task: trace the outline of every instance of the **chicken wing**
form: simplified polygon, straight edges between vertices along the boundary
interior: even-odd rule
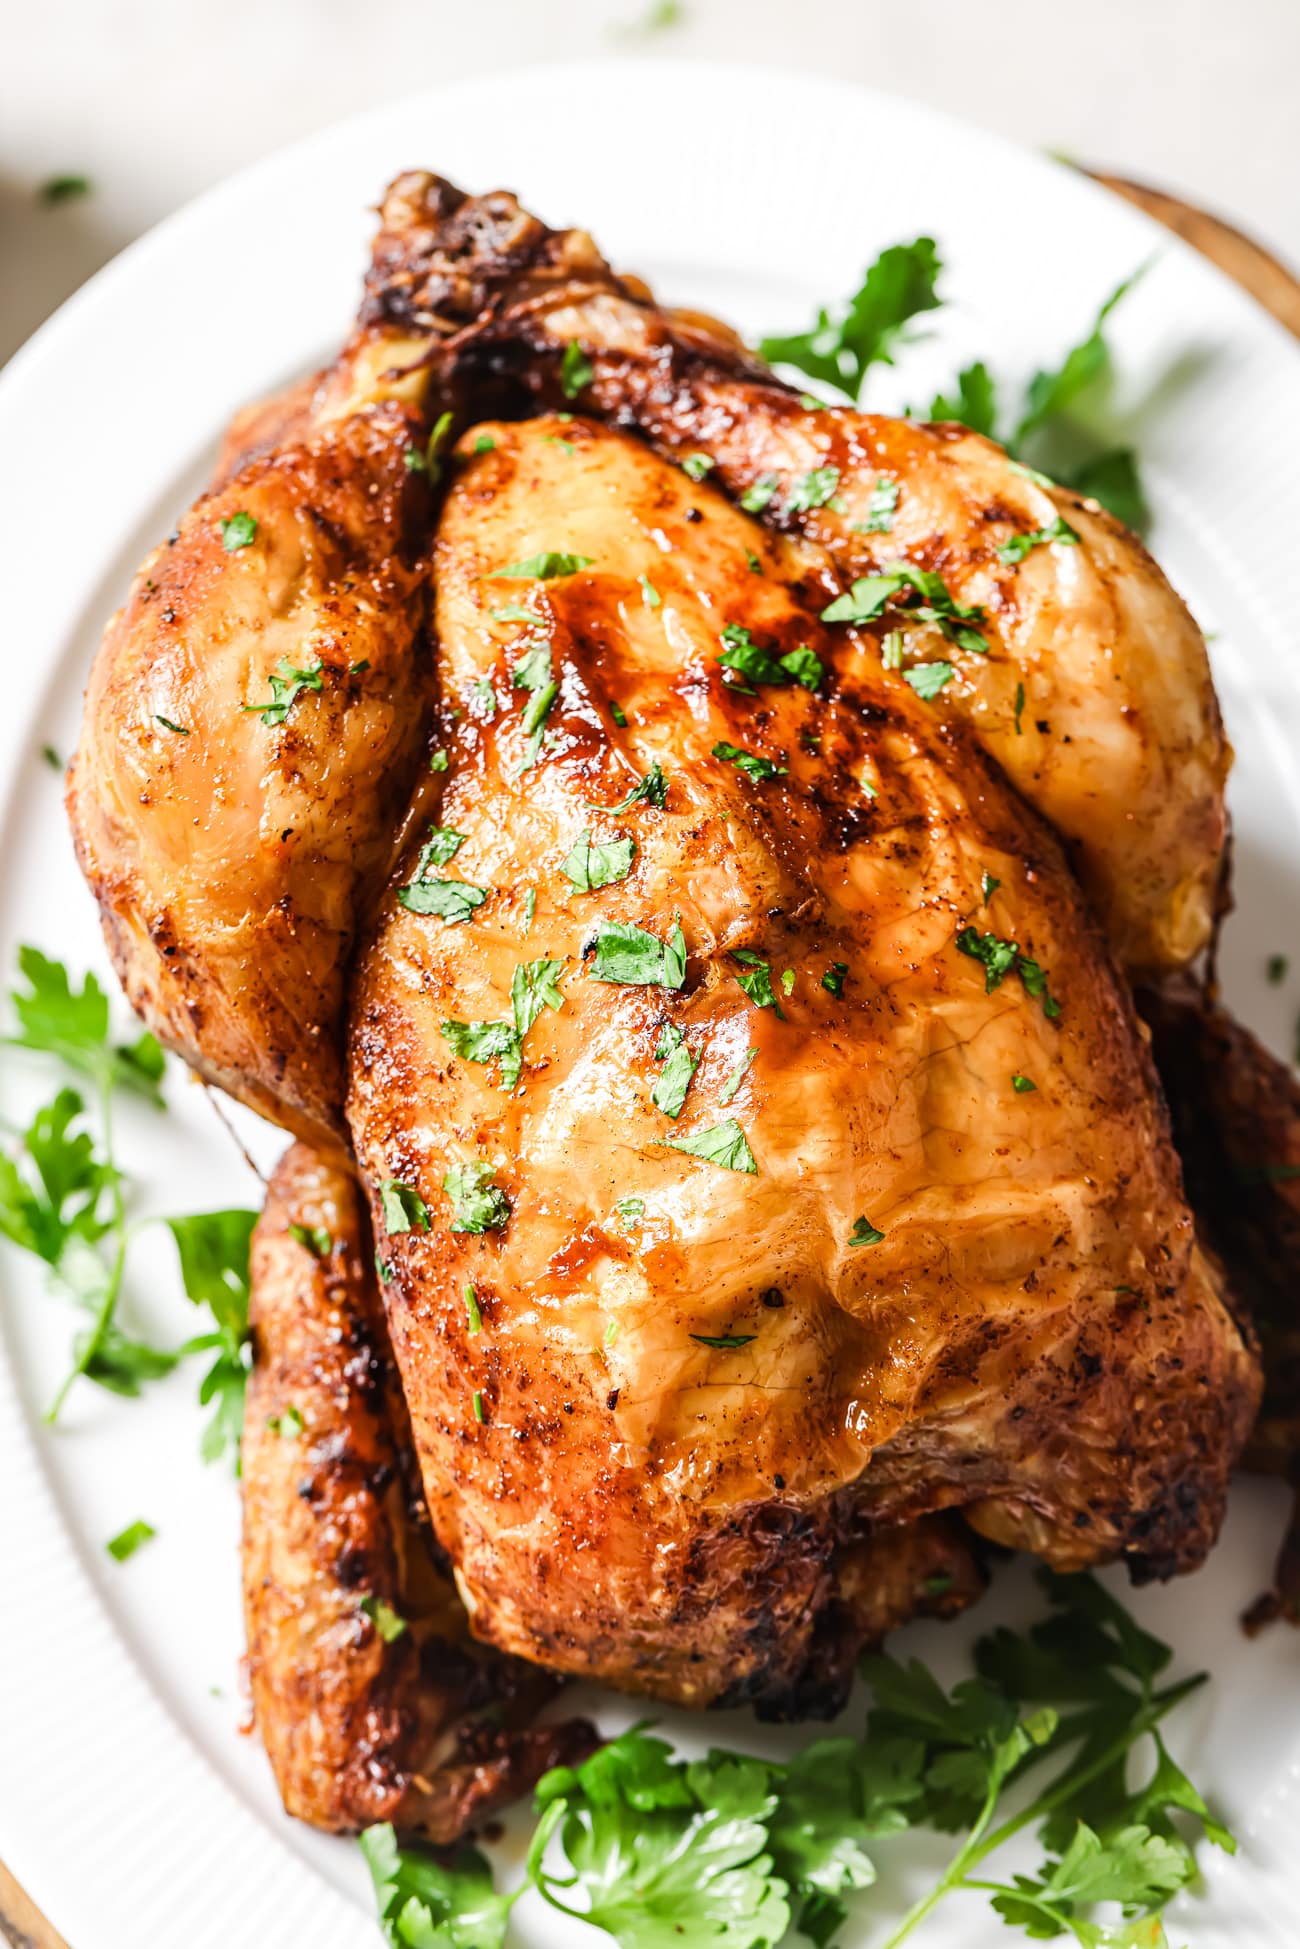
[[[1195,1245],[1163,1112],[1132,1006],[1054,841],[958,722],[935,713],[881,657],[883,625],[847,632],[820,619],[840,577],[824,548],[762,529],[713,488],[596,420],[546,416],[477,427],[458,453],[434,548],[446,789],[431,836],[412,847],[356,970],[349,1120],[393,1279],[385,1302],[434,1522],[480,1637],[535,1661],[690,1704],[749,1698],[781,1711],[826,1664],[825,1621],[845,1611],[839,1563],[858,1543],[955,1507],[981,1532],[1070,1568],[1123,1554],[1139,1576],[1190,1567],[1208,1548],[1257,1396],[1256,1368]]]
[[[256,1721],[287,1810],[318,1827],[344,1832],[381,1820],[443,1844],[531,1786],[547,1767],[579,1758],[595,1741],[585,1721],[531,1728],[527,1722],[558,1687],[548,1675],[474,1646],[453,1587],[432,1550],[428,1519],[412,1469],[406,1412],[393,1373],[372,1266],[369,1230],[353,1179],[300,1144],[288,1152],[275,1173],[254,1240],[251,1315],[254,1349],[242,1450],[243,1568],[249,1674]]]

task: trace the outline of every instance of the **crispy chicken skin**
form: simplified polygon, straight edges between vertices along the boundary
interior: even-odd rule
[[[983,1540],[1033,1550],[1063,1569],[1121,1557],[1140,1578],[1192,1568],[1210,1547],[1259,1392],[1258,1364],[1195,1237],[1145,1037],[1121,974],[1182,967],[1208,939],[1222,875],[1224,744],[1200,634],[1149,556],[1098,509],[1031,480],[975,435],[837,410],[811,412],[716,321],[659,310],[638,280],[615,277],[585,232],[548,230],[504,192],[477,198],[413,172],[387,194],[358,327],[331,368],[238,416],[209,492],[147,563],[95,661],[68,809],[127,994],[194,1067],[310,1142],[281,1165],[255,1245],[253,1374],[245,1449],[245,1585],[255,1706],[287,1806],[336,1829],[385,1818],[445,1840],[559,1752],[524,1725],[543,1688],[515,1660],[691,1705],[749,1700],[771,1714],[834,1710],[860,1647],[919,1609],[956,1610],[981,1588]],[[915,616],[828,626],[820,613],[854,578],[901,556],[987,612],[981,657]],[[1002,563],[997,545],[1062,515],[1079,536]],[[388,1276],[379,1301],[345,1151],[351,1142]],[[761,660],[750,687],[723,679],[724,630]],[[958,675],[927,703],[903,670],[942,657]],[[890,532],[859,532],[882,479],[899,487]],[[505,1712],[504,1746],[465,1721],[489,1697]],[[388,1643],[361,1606],[370,1596],[409,1621]],[[585,833],[619,865],[584,885]],[[480,1648],[466,1642],[437,1565],[449,1569]],[[444,413],[460,437],[453,455],[424,447]],[[500,1067],[520,1021],[526,1030],[518,1081]],[[320,1257],[289,1225],[330,1232]]]
[[[1229,759],[1201,631],[1140,542],[1094,503],[1029,475],[993,443],[956,425],[924,425],[844,408],[810,410],[715,320],[657,309],[639,280],[616,279],[584,231],[551,232],[501,193],[451,208],[456,194],[438,178],[401,177],[387,200],[366,315],[392,329],[447,328],[450,315],[463,318],[461,394],[493,388],[508,401],[510,378],[533,404],[566,405],[558,383],[564,351],[576,343],[594,370],[582,407],[637,432],[671,457],[706,456],[713,480],[734,498],[757,491],[764,522],[821,542],[845,581],[899,560],[940,572],[955,599],[986,607],[989,657],[954,651],[923,630],[909,638],[906,661],[949,654],[959,667],[939,706],[965,721],[1012,781],[1064,838],[1122,964],[1138,972],[1183,967],[1210,939],[1225,843],[1224,788]],[[1079,542],[1034,548],[1018,566],[1001,562],[996,550],[1012,536],[1049,528],[1063,516]],[[897,509],[886,532],[872,532],[873,496],[882,481],[898,487]],[[829,466],[837,475],[820,497],[791,492]],[[489,268],[509,263],[512,282],[497,292]]]
[[[818,621],[837,576],[825,550],[766,533],[713,489],[596,421],[546,417],[477,429],[459,453],[435,541],[442,720],[451,760],[437,825],[464,837],[444,874],[488,893],[464,924],[389,902],[357,968],[351,1034],[351,1127],[364,1180],[416,1188],[432,1225],[389,1237],[388,1315],[434,1521],[480,1637],[539,1662],[688,1703],[754,1698],[776,1710],[802,1691],[836,1587],[836,1552],[856,1539],[956,1506],[979,1531],[1071,1568],[1123,1553],[1139,1574],[1165,1574],[1198,1561],[1218,1528],[1228,1465],[1254,1413],[1255,1368],[1196,1248],[1161,1104],[1131,1004],[1053,839],[958,724],[941,719],[881,663],[877,638]],[[562,1000],[528,1031],[522,1089],[453,1053],[443,1025],[506,1019],[516,966],[543,957],[559,963]],[[685,941],[680,989],[592,979],[597,927],[616,921]],[[820,687],[728,688],[717,655],[729,624],[742,624],[774,657],[807,645],[828,671]],[[446,1173],[487,1167],[512,1207],[505,1229],[455,1236]],[[1045,973],[1058,1020],[1015,974],[995,986],[956,941],[966,928],[1018,942]],[[538,643],[549,643],[556,684],[544,759],[530,763],[515,670]],[[576,893],[560,866],[583,834],[636,841],[630,875],[600,891]],[[680,1030],[698,1067],[677,1121],[650,1102],[664,1024]],[[753,1175],[664,1148],[731,1118],[748,1133]],[[545,581],[500,573],[558,549],[591,564]],[[737,949],[770,964],[780,1006],[754,1007]],[[609,813],[657,763],[667,800]],[[712,752],[721,742],[783,769],[758,781]],[[462,1293],[473,1282],[484,1330],[469,1332]],[[852,1246],[862,1215],[885,1237]],[[848,970],[838,996],[822,980],[839,963]]]
[[[342,1143],[340,1033],[346,972],[360,900],[384,879],[423,753],[431,694],[426,632],[428,487],[406,464],[406,452],[425,437],[418,411],[378,391],[339,416],[326,384],[316,410],[288,425],[286,443],[250,457],[182,519],[175,534],[146,560],[124,608],[111,623],[89,678],[81,744],[69,776],[68,805],[80,864],[99,902],[108,948],[131,1003],[166,1044],[219,1086],[296,1132],[325,1145]],[[263,714],[281,658],[316,684],[310,711]],[[253,542],[228,550],[222,524],[243,513],[257,522]]]
[[[453,1586],[435,1562],[422,1497],[412,1494],[408,1422],[392,1366],[372,1265],[369,1228],[351,1176],[297,1144],[277,1167],[254,1239],[251,1317],[255,1353],[242,1446],[243,1570],[249,1673],[256,1721],[287,1810],[318,1827],[345,1832],[383,1819],[443,1844],[526,1789],[551,1765],[569,1762],[590,1747],[595,1736],[583,1721],[532,1729],[527,1722],[557,1687],[547,1675],[474,1645]],[[391,1616],[406,1627],[388,1639],[377,1625]]]

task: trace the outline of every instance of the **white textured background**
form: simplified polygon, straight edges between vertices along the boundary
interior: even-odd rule
[[[75,287],[139,232],[230,171],[343,115],[451,78],[524,63],[640,47],[649,62],[658,50],[815,69],[913,96],[1048,149],[1182,193],[1236,221],[1294,262],[1300,262],[1300,0],[1089,0],[1082,6],[1020,0],[681,0],[681,22],[655,34],[636,33],[645,0],[270,0],[0,0],[0,361]],[[862,129],[862,174],[843,191],[846,226],[876,173],[907,169],[907,156],[882,152]],[[47,176],[71,171],[91,176],[95,194],[53,210],[40,206],[34,191]],[[781,128],[737,127],[737,144],[780,149]],[[665,92],[664,141],[690,143]],[[202,293],[177,293],[177,330]],[[419,163],[438,166],[437,131],[432,128]],[[581,119],[581,103],[556,102],[557,120]]]

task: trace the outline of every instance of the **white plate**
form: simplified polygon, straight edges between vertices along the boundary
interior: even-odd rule
[[[977,353],[1020,375],[1070,342],[1107,290],[1156,248],[1160,261],[1115,319],[1118,418],[1133,417],[1158,518],[1155,547],[1207,628],[1238,765],[1233,782],[1239,907],[1223,956],[1230,1001],[1281,1048],[1298,994],[1264,985],[1264,956],[1286,950],[1300,967],[1300,693],[1292,642],[1300,603],[1300,359],[1284,334],[1191,252],[1067,170],[909,104],[820,80],[651,60],[538,69],[434,92],[357,120],[269,160],[205,197],[129,250],[63,309],[0,379],[0,540],[6,572],[1,846],[7,878],[0,965],[7,972],[20,939],[101,971],[105,961],[40,744],[71,749],[84,676],[101,626],[142,554],[193,495],[231,410],[331,353],[354,309],[373,201],[399,167],[430,165],[476,189],[510,185],[551,222],[588,225],[617,264],[645,273],[664,297],[715,310],[750,332],[802,324],[816,301],[847,292],[878,247],[925,230],[941,240],[953,302],[934,322],[938,337],[873,384],[872,400],[896,407]],[[11,1253],[0,1347],[0,1852],[77,1949],[245,1949],[356,1949],[378,1939],[358,1850],[314,1835],[283,1817],[256,1742],[240,1738],[237,1498],[228,1472],[198,1463],[194,1365],[132,1404],[81,1384],[57,1433],[40,1426],[73,1323]],[[1292,1944],[1300,1882],[1300,1637],[1279,1628],[1248,1647],[1235,1618],[1267,1578],[1285,1499],[1257,1485],[1240,1484],[1223,1544],[1196,1579],[1137,1596],[1137,1612],[1216,1679],[1181,1715],[1176,1743],[1244,1836],[1237,1861],[1208,1860],[1208,1890],[1185,1901],[1173,1932],[1199,1946]],[[256,1202],[256,1187],[202,1095],[173,1068],[167,1121],[126,1107],[120,1145],[154,1212]],[[137,1314],[166,1341],[193,1328],[163,1236],[140,1259]],[[1025,1601],[1025,1579],[1012,1576],[973,1624],[910,1632],[910,1642],[952,1672],[973,1629]],[[919,1945],[1008,1945],[1008,1933],[981,1904],[938,1913]],[[675,1733],[779,1750],[783,1740],[736,1714],[695,1724],[667,1715]],[[51,1081],[45,1063],[9,1052],[3,1061],[8,1114],[20,1114]],[[140,1514],[157,1524],[159,1540],[124,1567],[106,1557],[103,1540]],[[878,1939],[901,1891],[893,1870],[848,1941]],[[559,1942],[576,1933],[525,1907],[520,1939]],[[281,1140],[241,1118],[265,1160]],[[626,1723],[625,1708],[601,1702],[606,1725]]]

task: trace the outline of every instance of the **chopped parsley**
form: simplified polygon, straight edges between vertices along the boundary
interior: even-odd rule
[[[672,1139],[653,1140],[657,1143],[738,1173],[756,1175],[758,1168],[744,1131],[733,1118],[689,1136]]]
[[[751,1046],[728,1075],[720,1092],[718,1100],[721,1105],[729,1104],[739,1091],[749,1070],[757,1056],[758,1050]]]
[[[265,726],[281,726],[285,721],[290,709],[303,691],[322,692],[324,666],[320,662],[310,668],[300,668],[291,664],[287,657],[281,657],[277,662],[268,680],[271,693],[269,702],[259,705],[244,705],[240,708],[246,713],[262,715]]]
[[[884,1232],[875,1227],[864,1217],[858,1217],[855,1222],[847,1244],[851,1247],[869,1246],[881,1242],[886,1236]]]
[[[288,1227],[289,1237],[319,1260],[328,1258],[333,1251],[333,1239],[328,1227],[323,1225],[307,1226],[297,1222],[291,1222]]]
[[[981,886],[983,902],[986,906],[1002,883],[999,879],[985,871],[982,877]]]
[[[454,1054],[463,1060],[482,1065],[500,1059],[502,1087],[510,1091],[517,1085],[521,1067],[521,1039],[514,1024],[503,1020],[476,1022],[444,1020],[439,1029]]]
[[[981,606],[959,603],[952,597],[939,574],[896,561],[884,565],[879,572],[854,580],[851,591],[837,598],[821,612],[823,621],[859,623],[875,620],[889,607],[901,608],[911,620],[934,624],[949,641],[974,654],[987,655],[987,640],[971,623],[984,620],[985,612]]]
[[[998,560],[1007,565],[1019,564],[1036,546],[1052,544],[1078,545],[1080,538],[1079,533],[1059,514],[1050,526],[1015,534],[999,545],[997,551]]]
[[[43,761],[54,773],[62,774],[64,768],[63,763],[57,750],[50,744],[46,743],[42,745],[40,754]]]
[[[431,773],[440,773],[449,770],[449,755],[444,748],[438,747],[431,752],[429,763],[429,769]]]
[[[380,1189],[381,1210],[386,1231],[391,1237],[413,1231],[424,1232],[430,1228],[430,1216],[426,1205],[415,1187],[397,1179],[388,1179],[381,1182]]]
[[[882,476],[877,479],[869,498],[865,519],[859,530],[864,533],[891,533],[900,495],[900,483],[894,478]]]
[[[682,1110],[699,1060],[691,1051],[680,1030],[675,1030],[674,1036],[665,1048],[665,1036],[661,1036],[655,1055],[665,1065],[650,1091],[655,1108],[675,1120]]]
[[[191,733],[190,729],[174,722],[161,714],[154,714],[154,720],[168,731],[181,736],[188,737]]]
[[[714,1350],[736,1350],[749,1344],[758,1336],[751,1334],[732,1334],[713,1336],[691,1333],[690,1338],[699,1344]]]
[[[394,1643],[407,1629],[407,1622],[383,1597],[368,1594],[361,1599],[359,1607],[362,1614],[371,1622],[384,1643]]]
[[[780,477],[774,473],[765,473],[746,490],[741,494],[739,504],[744,511],[758,514],[767,508],[780,487]]]
[[[1023,735],[1022,718],[1026,702],[1026,694],[1024,682],[1017,682],[1014,698],[1014,722],[1015,734],[1019,736]]]
[[[41,184],[37,193],[40,203],[53,207],[90,195],[93,187],[92,180],[86,174],[66,173],[50,177]]]
[[[793,990],[796,978],[794,969],[786,969],[781,976],[782,993],[788,998]]]
[[[621,728],[626,728],[628,721],[626,714],[622,707],[618,702],[611,700],[609,706],[611,717],[615,725]]]
[[[661,598],[657,590],[646,574],[641,574],[638,578],[638,582],[642,595],[643,606],[650,610],[657,610],[661,605]]]
[[[825,673],[824,666],[809,647],[802,644],[782,656],[774,656],[755,643],[749,629],[739,625],[727,625],[719,635],[723,648],[715,660],[726,668],[736,670],[755,683],[786,685],[793,682],[815,692]]]
[[[975,361],[958,374],[956,393],[952,395],[935,394],[927,415],[931,421],[955,421],[987,437],[995,437],[998,414],[996,384],[983,361]]]
[[[532,648],[514,668],[513,685],[531,692],[529,700],[522,715],[521,726],[526,741],[524,757],[519,767],[520,774],[536,764],[541,753],[545,721],[558,695],[558,684],[554,678],[550,645],[548,641]]]
[[[1017,973],[1028,995],[1042,1000],[1045,1015],[1052,1020],[1059,1019],[1062,1007],[1048,989],[1045,974],[1036,961],[1024,955],[1017,944],[990,933],[981,933],[968,925],[959,931],[955,944],[960,952],[980,962],[985,970],[985,993],[992,993],[1010,973]]]
[[[246,511],[241,510],[226,518],[221,518],[218,522],[223,550],[228,553],[235,553],[251,545],[255,539],[258,527],[257,520]]]
[[[498,699],[492,680],[487,677],[473,680],[469,686],[468,694],[474,713],[490,722],[495,718],[498,705]]]
[[[779,765],[773,761],[750,752],[726,741],[720,741],[712,747],[712,755],[734,765],[752,779],[759,782],[788,774],[788,767]]]
[[[922,700],[930,701],[940,693],[956,674],[954,666],[945,660],[936,660],[919,664],[903,672],[904,679]]]
[[[573,400],[591,383],[595,375],[595,367],[575,338],[567,343],[561,362],[560,377],[561,389],[566,399]]]
[[[1266,965],[1266,977],[1270,985],[1279,986],[1286,978],[1289,968],[1289,957],[1283,954],[1276,953],[1269,956]]]
[[[672,990],[680,989],[685,981],[686,949],[680,922],[675,922],[668,939],[664,940],[634,924],[602,919],[598,924],[594,956],[589,975],[595,980],[622,985],[659,986]]]
[[[867,270],[859,288],[835,315],[822,308],[811,328],[804,333],[762,339],[758,351],[767,362],[791,365],[814,380],[832,385],[857,401],[867,372],[874,363],[893,363],[895,353],[908,339],[907,328],[913,318],[942,304],[936,288],[942,265],[934,241],[925,236],[884,250]]]
[[[484,433],[477,436],[474,444],[473,451],[476,455],[494,451],[496,447],[496,442],[493,436]]]
[[[640,1222],[644,1215],[645,1209],[644,1199],[633,1196],[629,1196],[617,1202],[614,1209],[624,1229],[629,1231]]]
[[[667,785],[660,763],[656,759],[649,770],[623,800],[613,806],[592,805],[591,809],[614,815],[624,814],[638,803],[644,802],[661,809],[665,806]]]
[[[578,554],[555,551],[543,551],[533,556],[510,564],[492,573],[497,578],[550,580],[569,577],[593,565],[593,559]],[[530,616],[529,621],[537,620]]]
[[[144,1519],[137,1519],[109,1540],[105,1546],[109,1554],[119,1563],[125,1562],[157,1534],[155,1528]]]
[[[303,1431],[305,1425],[303,1416],[296,1406],[290,1405],[281,1414],[268,1416],[266,1424],[268,1430],[282,1440],[296,1440]]]
[[[438,879],[417,878],[398,890],[398,902],[413,914],[438,916],[453,924],[466,923],[487,898],[485,890],[466,882]]]
[[[474,1284],[470,1283],[464,1287],[464,1298],[467,1316],[467,1332],[471,1335],[476,1335],[482,1330],[483,1322],[481,1309]]]
[[[448,864],[466,840],[466,835],[449,828],[430,826],[430,835],[422,847],[417,861],[416,878],[421,877],[430,867]]]
[[[732,950],[733,958],[741,962],[749,969],[748,973],[734,977],[741,989],[759,1010],[770,1006],[780,1019],[785,1019],[772,986],[770,964],[754,951],[746,949]]]
[[[452,1166],[444,1176],[442,1186],[451,1202],[453,1213],[452,1232],[464,1234],[479,1234],[504,1228],[509,1219],[511,1207],[506,1195],[493,1181],[493,1166],[476,1161]]]
[[[830,502],[837,490],[840,479],[840,470],[831,464],[812,470],[797,479],[791,487],[786,503],[787,511],[793,513],[817,510]]]
[[[686,456],[682,462],[682,469],[693,481],[700,482],[717,464],[712,457],[699,451]]]
[[[593,891],[621,881],[630,873],[636,849],[635,839],[630,835],[619,836],[610,841],[594,842],[588,829],[581,832],[560,868],[578,891]]]
[[[481,1425],[487,1421],[483,1396],[481,1390],[474,1390],[472,1398],[472,1410],[475,1421]]]
[[[1021,1073],[1014,1073],[1011,1079],[1014,1091],[1021,1094],[1035,1092],[1038,1086],[1028,1077]]]
[[[845,978],[848,972],[848,964],[834,961],[821,977],[821,987],[837,999],[842,996]]]

